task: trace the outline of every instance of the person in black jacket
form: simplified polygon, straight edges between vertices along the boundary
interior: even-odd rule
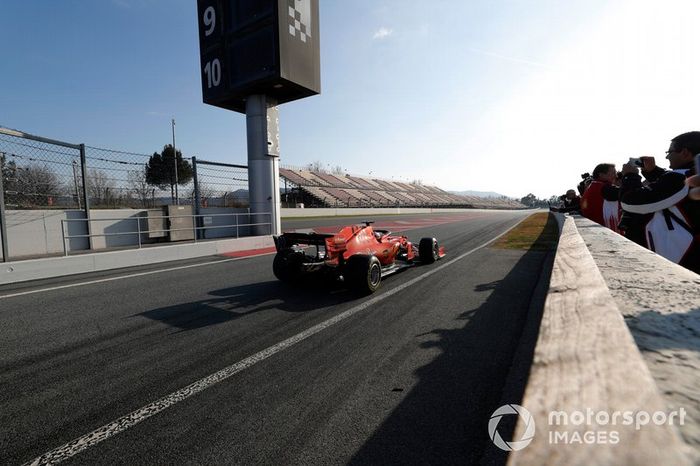
[[[569,189],[571,190],[567,190],[566,194],[559,197],[563,204],[561,207],[554,207],[550,209],[555,212],[576,213],[580,213],[580,198],[573,189]]]
[[[645,246],[670,260],[700,274],[700,202],[689,198],[686,178],[695,175],[694,163],[694,155],[700,152],[700,130],[682,134],[672,139],[667,155],[671,170],[665,170],[657,166],[653,157],[642,157],[642,173],[648,182],[648,186],[643,186],[637,167],[630,163],[624,165],[620,194],[624,214],[620,225],[627,237]]]

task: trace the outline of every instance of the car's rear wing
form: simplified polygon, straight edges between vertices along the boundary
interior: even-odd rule
[[[326,239],[335,236],[332,234],[308,233],[302,233],[292,232],[290,233],[283,233],[282,235],[273,237],[277,251],[297,245],[324,246],[326,245]]]

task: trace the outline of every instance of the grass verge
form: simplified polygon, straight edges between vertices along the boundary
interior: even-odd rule
[[[522,222],[507,234],[498,239],[492,246],[493,248],[504,249],[538,250],[545,251],[555,250],[558,243],[559,234],[559,230],[556,219],[552,213],[546,212],[540,212],[532,215]]]

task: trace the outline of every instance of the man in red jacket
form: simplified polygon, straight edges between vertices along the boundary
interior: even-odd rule
[[[592,174],[593,180],[584,193],[581,202],[581,211],[582,215],[592,220],[617,232],[617,226],[619,219],[620,210],[619,203],[619,189],[615,184],[617,180],[617,173],[614,164],[608,164],[604,163],[596,166]]]

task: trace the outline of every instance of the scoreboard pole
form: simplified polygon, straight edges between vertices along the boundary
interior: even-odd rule
[[[253,230],[256,235],[281,234],[278,143],[279,139],[278,118],[278,110],[273,100],[269,99],[264,95],[252,95],[246,99],[246,109],[248,166],[249,201],[251,212],[251,223],[258,224],[271,224],[254,226]]]
[[[320,70],[319,0],[197,0],[200,52],[200,67],[203,101],[207,104],[246,114],[250,218],[254,235],[277,235],[281,234],[279,175],[279,123],[277,105],[320,94]]]

